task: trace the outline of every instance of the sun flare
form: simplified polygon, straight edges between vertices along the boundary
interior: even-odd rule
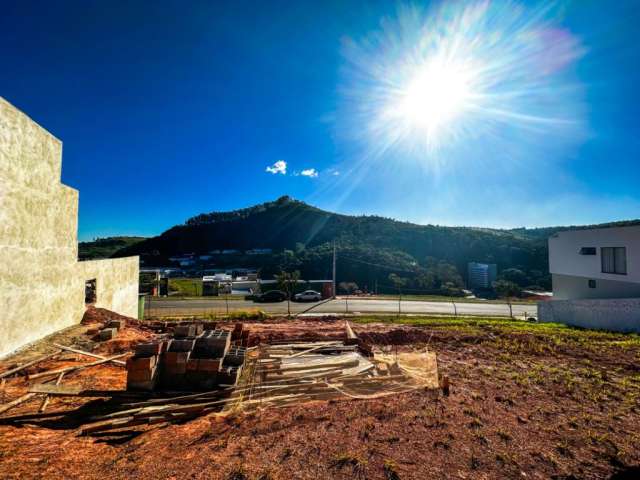
[[[550,138],[558,139],[558,144],[582,134],[583,117],[581,84],[571,67],[585,52],[580,42],[558,24],[555,17],[560,14],[549,5],[530,8],[513,0],[464,0],[460,2],[437,2],[440,6],[427,9],[412,6],[400,7],[397,16],[384,21],[380,30],[372,32],[361,40],[345,42],[347,81],[343,89],[348,122],[355,138],[362,143],[367,158],[384,158],[389,152],[402,161],[415,161],[434,171],[461,158],[466,162],[480,144],[484,150],[493,149],[492,158],[504,157],[510,163],[525,140],[532,146],[551,145]]]
[[[464,111],[470,101],[472,84],[469,74],[462,67],[437,61],[433,61],[419,67],[400,94],[398,100],[399,104],[398,113],[404,121],[409,123],[412,128],[421,130],[428,136],[436,135],[439,128],[450,122],[455,121],[456,117]]]

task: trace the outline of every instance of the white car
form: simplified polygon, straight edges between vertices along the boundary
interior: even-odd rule
[[[321,299],[321,295],[319,292],[312,290],[309,290],[302,292],[295,295],[294,298],[297,301],[320,301]]]

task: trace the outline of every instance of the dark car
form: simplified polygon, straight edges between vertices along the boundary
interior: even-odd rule
[[[255,297],[255,301],[263,303],[272,302],[281,302],[286,300],[287,296],[285,292],[278,290],[272,290],[264,293]]]

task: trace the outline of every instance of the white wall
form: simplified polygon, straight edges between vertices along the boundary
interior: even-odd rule
[[[640,298],[640,283],[625,282],[583,277],[556,274],[552,274],[553,292],[553,300],[581,299],[596,298],[604,299],[611,298]],[[589,279],[595,280],[595,288],[589,288]]]
[[[628,226],[597,229],[577,230],[560,232],[549,238],[549,257],[550,273],[596,279],[608,280],[614,282],[627,282],[640,283],[640,226]],[[601,273],[601,247],[626,247],[627,267],[627,275]],[[581,247],[596,247],[596,255],[583,255],[579,253]]]

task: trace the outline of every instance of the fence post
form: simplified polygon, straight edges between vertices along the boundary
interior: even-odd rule
[[[457,307],[454,300],[453,302],[452,300],[452,302],[454,309],[454,317],[457,317]]]

